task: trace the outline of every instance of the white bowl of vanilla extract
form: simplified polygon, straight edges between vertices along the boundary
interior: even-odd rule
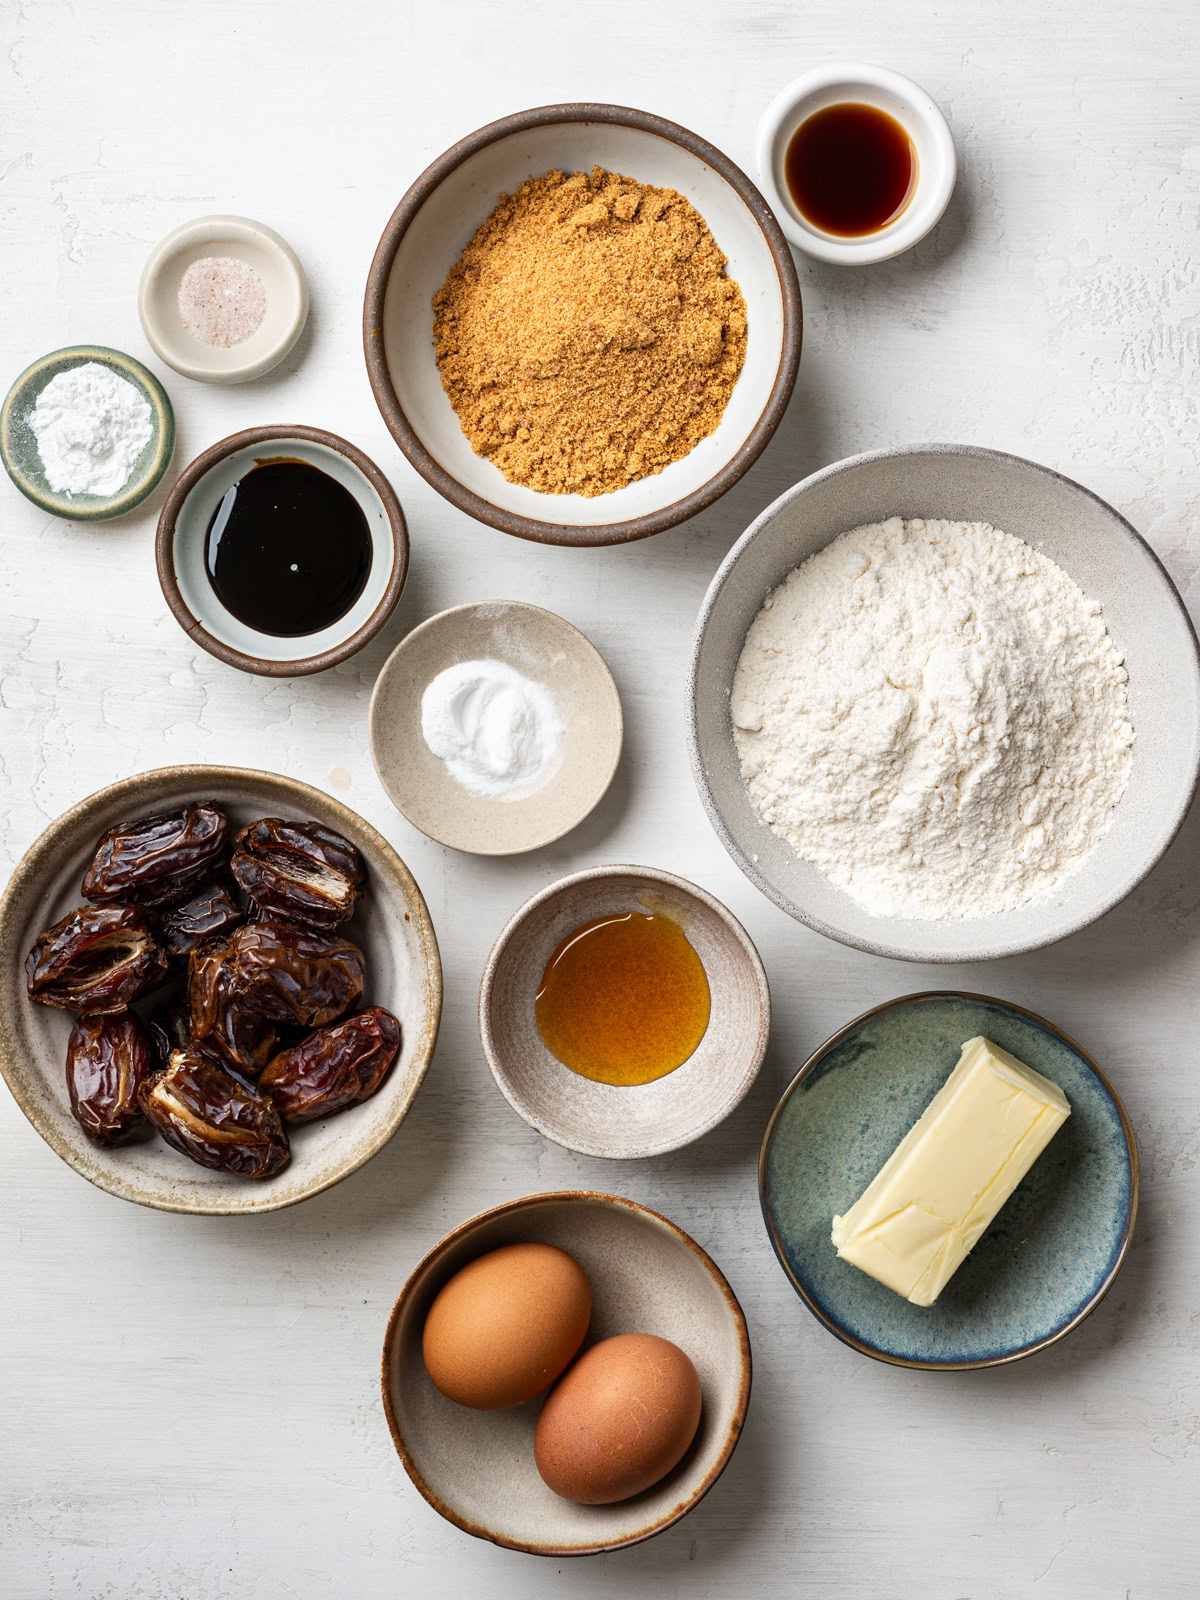
[[[159,580],[169,608],[191,639],[227,665],[264,677],[300,676],[325,670],[354,655],[383,627],[400,597],[407,573],[409,544],[404,514],[391,486],[377,466],[353,444],[324,430],[294,424],[245,430],[218,442],[195,459],[175,482],[160,515],[155,546]]]
[[[812,257],[838,265],[866,265],[890,259],[907,251],[934,228],[945,212],[957,180],[957,162],[953,139],[944,115],[929,95],[915,83],[887,69],[856,63],[832,63],[804,74],[784,88],[763,114],[756,141],[759,184],[789,241]]]

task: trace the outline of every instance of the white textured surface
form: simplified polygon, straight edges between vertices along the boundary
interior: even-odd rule
[[[220,209],[262,218],[290,240],[312,279],[313,314],[295,353],[267,380],[229,391],[190,384],[151,360],[177,406],[180,467],[213,439],[252,423],[303,421],[334,428],[371,453],[394,481],[411,523],[413,571],[395,620],[369,651],[329,675],[276,685],[241,676],[192,648],[165,609],[154,576],[151,527],[164,494],[120,524],[76,528],[43,516],[1,483],[0,853],[14,860],[46,822],[83,793],[139,768],[185,759],[257,762],[326,786],[388,832],[426,890],[446,961],[447,1003],[441,1047],[411,1115],[391,1145],[358,1176],[295,1210],[259,1219],[191,1219],[139,1210],[91,1189],[65,1167],[0,1096],[0,1308],[4,1378],[0,1590],[16,1598],[408,1596],[805,1596],[826,1600],[1182,1600],[1195,1592],[1200,1454],[1199,1088],[1194,1038],[1200,904],[1200,816],[1142,890],[1100,924],[1054,949],[986,967],[919,969],[855,954],[793,924],[744,883],[707,828],[686,767],[681,692],[689,628],[712,569],[751,516],[805,471],[848,452],[890,442],[949,437],[1007,448],[1072,472],[1128,514],[1156,545],[1195,610],[1200,603],[1197,212],[1200,22],[1188,1],[1082,9],[1059,1],[766,4],[383,4],[9,0],[0,11],[0,344],[4,382],[49,348],[94,339],[148,358],[136,315],[137,278],[151,246],[181,220]],[[393,203],[422,165],[467,130],[516,108],[570,97],[618,100],[675,117],[747,164],[759,111],[784,81],[823,59],[859,56],[909,73],[947,109],[962,157],[961,185],[940,228],[908,257],[854,274],[801,263],[808,332],[797,397],[772,447],[736,491],[693,523],[626,550],[542,550],[475,525],[440,501],[405,465],[374,409],[358,345],[361,295],[370,254]],[[1038,1008],[1096,1052],[1124,1093],[1143,1146],[1142,1212],[1132,1255],[1108,1303],[1063,1345],[1009,1370],[938,1376],[887,1369],[842,1348],[805,1313],[773,1261],[758,1216],[753,1163],[770,1104],[806,1053],[853,1013],[889,996],[948,981]],[[747,1431],[727,1473],[694,1515],[632,1552],[562,1566],[482,1546],[442,1523],[410,1487],[392,1450],[377,1399],[378,1352],[392,1296],[421,1252],[464,1215],[511,1195],[576,1184],[611,1188],[666,1211],[711,1250],[747,1309],[757,1368]],[[475,988],[490,939],[522,897],[564,870],[605,859],[645,861],[695,878],[728,902],[759,943],[775,990],[775,1037],[758,1086],[729,1122],[699,1145],[645,1165],[611,1166],[550,1147],[510,1112],[485,1070],[474,1025]],[[458,600],[533,597],[583,627],[615,669],[629,725],[615,787],[580,830],[530,859],[471,861],[429,844],[397,818],[366,756],[366,701],[383,655],[414,621]]]

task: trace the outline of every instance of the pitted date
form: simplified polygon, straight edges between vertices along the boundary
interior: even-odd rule
[[[229,849],[229,823],[216,801],[197,803],[119,824],[102,836],[83,881],[83,897],[98,903],[118,902],[152,908],[173,905],[201,887],[223,863]]]
[[[185,960],[197,946],[210,939],[227,933],[244,922],[245,916],[225,885],[218,882],[210,882],[183,901],[162,911],[158,919],[160,941],[169,959],[176,962]]]
[[[127,1138],[142,1118],[137,1093],[153,1072],[145,1029],[133,1012],[124,1011],[109,1015],[93,1014],[78,1018],[69,1039],[66,1063],[67,1084],[73,1113],[88,1137],[99,1146],[112,1146]]]
[[[381,1085],[398,1052],[401,1034],[400,1024],[392,1014],[381,1008],[372,1008],[350,1016],[338,1024],[319,1029],[298,1044],[275,1055],[261,1074],[258,1086],[271,1094],[286,1123],[301,1123],[328,1116],[369,1098]]]
[[[231,1065],[254,1076],[262,1069],[277,1049],[277,1031],[273,1021],[244,1007],[237,990],[237,972],[229,939],[210,940],[193,951],[189,959],[188,1004],[190,1019],[190,1042],[214,1047]]]
[[[136,907],[81,906],[40,935],[26,958],[27,987],[30,998],[42,1004],[79,1012],[112,1013],[123,1011],[134,998],[161,983],[167,972],[167,958],[154,938],[145,914]]]
[[[230,869],[239,885],[269,917],[328,931],[337,927],[351,916],[366,875],[359,851],[340,834],[314,821],[292,822],[277,818],[262,818],[242,830],[237,836]]]
[[[361,1000],[365,980],[364,958],[359,947],[338,935],[325,935],[284,923],[261,923],[244,925],[229,937],[227,958],[231,967],[231,995],[242,1009],[280,1023],[305,1027],[322,1027],[340,1018]]]
[[[268,1178],[283,1169],[290,1157],[290,1147],[277,1108],[269,1097],[234,1075],[205,1051],[194,1048],[173,1053],[166,1070],[152,1077],[140,1090],[141,1109],[168,1143],[203,1166],[254,1178]]]

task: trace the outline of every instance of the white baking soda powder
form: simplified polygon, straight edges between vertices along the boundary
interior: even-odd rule
[[[544,785],[558,768],[564,726],[549,690],[502,661],[486,659],[455,664],[439,673],[424,690],[421,706],[422,732],[427,746],[461,785],[474,794],[501,799],[523,798]]]
[[[112,497],[124,487],[153,433],[152,409],[138,387],[99,361],[86,363],[58,372],[41,390],[27,420],[34,435],[47,483],[54,492]]]

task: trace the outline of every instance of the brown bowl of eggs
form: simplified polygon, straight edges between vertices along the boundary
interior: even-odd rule
[[[637,1543],[669,1527],[699,1503],[727,1465],[742,1429],[750,1393],[751,1355],[744,1315],[725,1278],[698,1244],[669,1220],[627,1199],[583,1190],[529,1195],[473,1217],[445,1236],[414,1270],[393,1307],[383,1347],[383,1406],[398,1454],[419,1492],[444,1518],[476,1537],[536,1555],[591,1555]]]

